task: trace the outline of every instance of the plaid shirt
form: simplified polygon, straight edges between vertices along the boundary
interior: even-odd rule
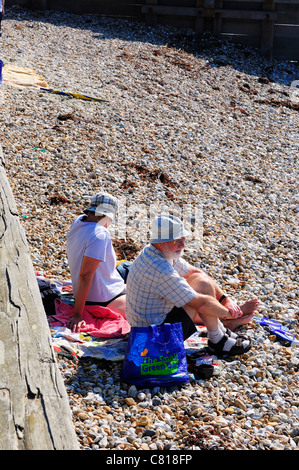
[[[193,299],[196,293],[183,277],[189,271],[190,267],[189,263],[180,258],[171,265],[157,248],[150,244],[146,246],[131,265],[126,286],[126,318],[131,326],[147,326],[151,324],[161,324],[174,306],[179,307],[183,306]]]

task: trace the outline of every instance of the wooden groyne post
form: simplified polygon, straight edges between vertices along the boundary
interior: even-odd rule
[[[13,195],[6,174],[2,150],[0,145],[0,450],[77,450],[78,446],[66,392],[51,343],[51,335],[34,272],[24,231],[21,225]]]

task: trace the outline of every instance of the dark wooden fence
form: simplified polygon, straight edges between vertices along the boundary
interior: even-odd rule
[[[141,10],[145,17],[145,21],[150,24],[169,24],[182,27],[190,28],[198,33],[208,32],[225,37],[237,42],[250,45],[259,49],[264,56],[299,60],[299,0],[187,0],[145,0]]]
[[[270,58],[272,57],[293,60],[299,60],[299,0],[86,0],[82,1],[76,0],[7,0],[7,5],[14,3],[39,9],[54,9],[78,14],[91,13],[111,16],[124,17],[141,20],[153,25],[158,24],[171,25],[182,28],[189,28],[198,33],[208,32],[228,38],[233,41],[250,45],[259,49],[262,54]]]
[[[46,2],[48,9],[53,9],[71,12],[77,14],[92,13],[96,13],[101,15],[134,18],[141,18],[141,9],[143,1],[144,0],[86,0],[82,1],[78,0],[31,0],[33,3]]]

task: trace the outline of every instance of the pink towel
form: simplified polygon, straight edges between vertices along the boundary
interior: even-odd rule
[[[91,306],[85,306],[83,314],[83,319],[85,324],[80,331],[96,337],[109,338],[119,337],[127,334],[130,330],[129,324],[121,314],[117,313],[106,307],[93,305]],[[51,317],[50,323],[50,327],[59,326],[66,326],[73,313],[73,305],[66,304],[59,299],[55,299],[55,306],[56,314]]]

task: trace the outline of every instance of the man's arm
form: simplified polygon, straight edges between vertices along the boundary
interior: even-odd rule
[[[199,315],[206,315],[216,318],[223,319],[230,318],[230,314],[229,310],[218,302],[218,300],[211,296],[197,293],[192,300],[186,304],[188,306],[195,310]]]
[[[6,13],[5,12],[4,6],[5,4],[5,0],[2,0],[2,14]]]
[[[231,301],[228,302],[223,306],[215,297],[208,295],[197,293],[192,300],[182,307],[187,307],[190,313],[189,306],[192,312],[193,317],[193,321],[197,322],[196,313],[201,318],[205,317],[206,321],[209,317],[210,321],[217,318],[221,321],[240,317],[243,313],[238,305]]]

